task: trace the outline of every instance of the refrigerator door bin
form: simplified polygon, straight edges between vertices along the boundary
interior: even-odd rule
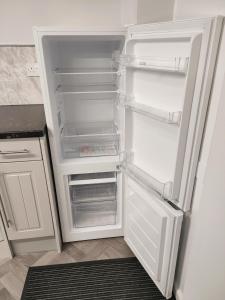
[[[146,116],[162,122],[179,126],[180,125],[181,117],[182,114],[181,111],[171,111],[163,110],[163,109],[152,106],[137,102],[133,100],[128,98],[128,99],[124,104],[126,109],[142,114]]]
[[[162,197],[169,200],[171,199],[173,183],[169,181],[164,182],[147,173],[132,163],[127,163],[124,170],[126,175],[131,178],[136,182],[146,189],[148,191],[155,192]]]
[[[83,203],[78,204],[74,203],[72,203],[72,210],[74,227],[76,228],[89,227],[102,226],[111,225],[115,225],[116,223],[116,201],[114,200],[112,201],[106,201]]]
[[[130,55],[124,55],[122,56],[121,57],[121,62],[125,67],[132,68],[140,68],[148,70],[159,71],[173,72],[177,73],[186,74],[188,67],[189,58],[187,57],[167,57],[169,58],[163,57],[140,56]]]

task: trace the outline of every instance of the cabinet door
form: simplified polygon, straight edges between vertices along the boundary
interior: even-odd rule
[[[31,161],[29,162],[5,163],[0,164],[0,189],[2,201],[1,202],[1,208],[7,233],[9,240],[23,239],[50,236],[54,234],[48,193],[43,165],[41,161]]]
[[[6,258],[12,258],[12,254],[10,246],[4,229],[3,223],[1,217],[1,213],[0,215],[0,260]]]

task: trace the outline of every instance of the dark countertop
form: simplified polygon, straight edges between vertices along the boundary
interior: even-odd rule
[[[23,138],[36,137],[40,137],[45,134],[46,126],[45,116],[44,112],[44,108],[42,104],[31,104],[29,105],[12,105],[0,106],[0,139]]]

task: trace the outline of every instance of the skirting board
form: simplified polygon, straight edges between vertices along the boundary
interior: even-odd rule
[[[3,259],[8,258],[12,258],[12,254],[8,245],[8,243],[6,243],[3,241],[2,243],[1,241],[0,248],[0,260]]]
[[[50,238],[34,239],[27,240],[13,241],[11,241],[11,243],[12,249],[14,254],[17,255],[22,255],[27,254],[32,252],[45,251],[49,251],[53,250],[57,251],[57,245],[56,241],[54,237]]]

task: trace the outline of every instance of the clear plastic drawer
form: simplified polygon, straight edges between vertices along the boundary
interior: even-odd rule
[[[103,201],[95,202],[77,203],[73,202],[72,205],[72,210],[74,226],[76,228],[89,227],[102,226],[111,225],[115,225],[116,223],[116,201],[114,200],[112,201]]]

